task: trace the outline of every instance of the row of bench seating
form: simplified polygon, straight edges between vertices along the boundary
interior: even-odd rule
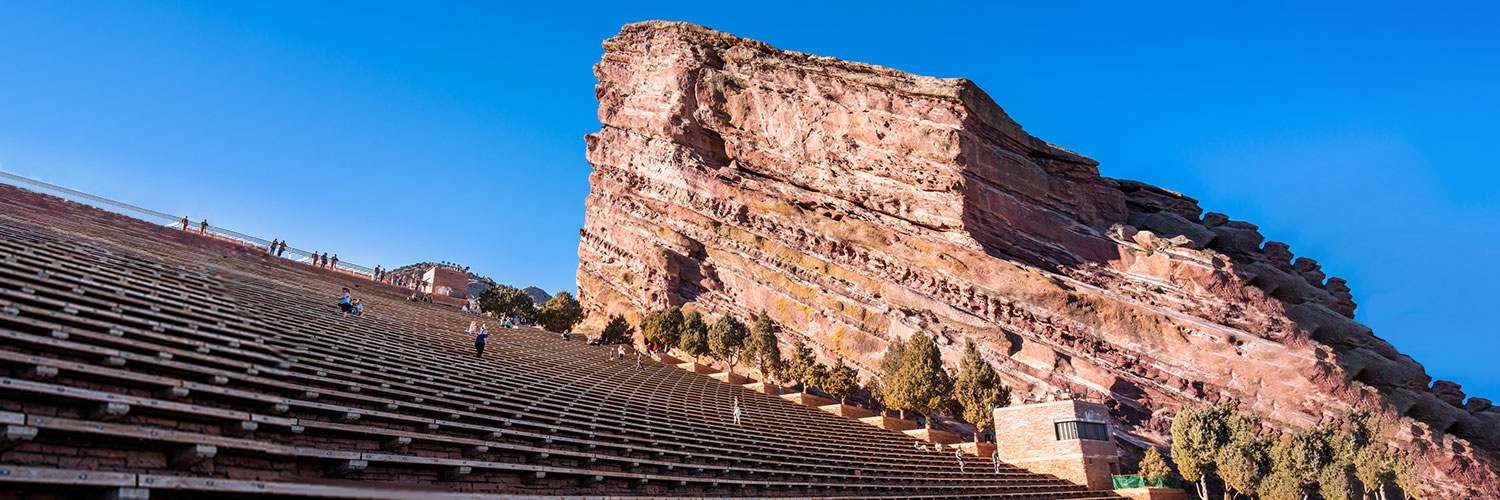
[[[454,495],[603,495],[627,497],[1003,498],[1070,499],[1115,498],[1053,478],[974,458],[962,472],[952,456],[916,451],[912,438],[661,364],[637,373],[630,362],[609,360],[604,349],[531,329],[504,329],[490,321],[491,339],[484,358],[475,358],[466,326],[479,317],[434,304],[408,302],[402,290],[282,261],[249,249],[174,231],[0,185],[0,266],[0,365],[10,370],[0,381],[0,496],[102,490],[121,498],[200,496],[208,492],[293,497],[403,498]],[[339,289],[353,287],[368,309],[364,317],[342,317],[332,305]],[[744,403],[743,425],[733,424],[729,412],[735,397]]]

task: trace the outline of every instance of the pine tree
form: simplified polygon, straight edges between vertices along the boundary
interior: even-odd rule
[[[816,361],[811,350],[800,338],[793,343],[790,356],[787,360],[784,373],[788,382],[794,381],[806,387],[815,383],[812,379]]]
[[[702,319],[702,315],[697,311],[691,311],[684,315],[684,319],[678,341],[677,347],[684,353],[693,357],[695,362],[703,355],[708,353],[708,328]]]
[[[768,380],[768,376],[774,371],[781,371],[783,363],[778,340],[774,332],[774,325],[765,312],[761,312],[744,343],[744,357],[746,362],[755,366],[761,374],[762,381]]]
[[[871,393],[873,401],[884,410],[896,410],[900,412],[901,419],[905,419],[905,409],[897,406],[896,402],[887,389],[891,381],[895,379],[904,363],[906,346],[905,342],[896,341],[888,343],[886,352],[879,365],[880,374],[870,379],[866,384]]]
[[[856,393],[859,388],[857,371],[846,365],[841,358],[829,372],[827,379],[823,383],[823,389],[829,394],[839,398],[841,404],[846,403],[847,397]]]
[[[624,317],[620,315],[614,315],[610,319],[601,333],[602,339],[611,344],[624,343],[629,343],[634,332],[634,329]]]
[[[541,310],[537,312],[537,321],[546,329],[553,332],[564,333],[570,332],[573,327],[583,319],[584,315],[580,304],[567,291],[562,291],[546,302]]]
[[[1353,464],[1356,478],[1360,481],[1366,493],[1378,493],[1383,500],[1385,486],[1394,481],[1394,474],[1393,457],[1385,449],[1383,445],[1375,445],[1366,447],[1355,455]]]
[[[1216,473],[1225,485],[1225,500],[1232,500],[1239,493],[1253,494],[1260,489],[1260,483],[1269,472],[1270,467],[1268,451],[1270,445],[1268,441],[1256,435],[1256,431],[1259,425],[1259,419],[1252,415],[1226,408],[1227,412],[1224,417],[1224,423],[1228,438],[1227,442],[1219,449],[1214,458]]]
[[[708,337],[710,355],[714,358],[726,362],[731,368],[738,363],[740,354],[748,332],[744,325],[731,315],[727,314],[718,319],[710,329]]]
[[[887,396],[897,404],[896,409],[908,409],[921,411],[928,417],[925,423],[926,429],[931,427],[931,411],[942,406],[944,401],[951,393],[953,385],[950,377],[943,368],[940,354],[931,337],[922,332],[915,332],[908,341],[902,365],[896,376],[886,388]]]
[[[677,345],[684,321],[680,306],[673,306],[663,310],[657,311],[650,314],[642,321],[641,329],[647,342],[671,347]]]
[[[1148,448],[1143,455],[1138,465],[1138,473],[1148,486],[1161,486],[1163,481],[1171,472],[1162,455],[1154,448]]]
[[[1322,426],[1285,435],[1272,446],[1270,454],[1273,474],[1281,474],[1292,487],[1304,495],[1318,485],[1325,468],[1334,463],[1334,455],[1329,443],[1329,429]]]
[[[480,294],[477,300],[482,311],[497,316],[506,316],[523,319],[529,322],[534,320],[538,311],[533,299],[521,290],[511,287],[501,287],[497,286],[489,288]]]
[[[965,347],[964,356],[961,362],[959,375],[954,385],[953,396],[959,407],[959,413],[962,420],[975,426],[974,442],[978,443],[981,430],[994,427],[993,408],[1010,406],[1010,392],[991,365],[982,358],[973,341],[968,341]]]
[[[1401,456],[1392,460],[1393,481],[1402,491],[1405,499],[1419,498],[1421,473],[1416,463],[1409,456]]]
[[[1227,409],[1216,405],[1205,404],[1201,406],[1182,409],[1171,425],[1172,442],[1171,447],[1172,457],[1184,479],[1197,484],[1199,498],[1206,499],[1208,494],[1208,478],[1216,473],[1216,453],[1229,441],[1229,431],[1226,425]]]
[[[828,366],[820,362],[814,361],[806,376],[805,384],[809,387],[823,388],[829,376],[829,370]]]

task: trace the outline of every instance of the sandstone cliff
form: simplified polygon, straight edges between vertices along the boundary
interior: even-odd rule
[[[1170,414],[1181,405],[1203,400],[1233,402],[1286,429],[1307,426],[1363,406],[1381,410],[1397,430],[1399,443],[1429,464],[1427,493],[1440,498],[1494,498],[1493,454],[1500,446],[1500,411],[1441,382],[1434,389],[1423,368],[1352,319],[1355,307],[1344,279],[1326,277],[1313,259],[1292,256],[1286,244],[1265,240],[1253,224],[1202,211],[1193,198],[1149,185],[1099,176],[1095,161],[1030,136],[971,81],[920,76],[876,66],[786,51],[691,24],[653,21],[625,26],[597,65],[600,131],[587,137],[591,187],[580,245],[579,296],[591,313],[628,313],[688,302],[714,313],[770,312],[790,336],[803,336],[824,358],[847,357],[869,375],[888,343],[920,330],[937,335],[949,363],[956,363],[964,338],[974,339],[1022,397],[1062,390],[1110,402],[1127,440],[1159,445]]]

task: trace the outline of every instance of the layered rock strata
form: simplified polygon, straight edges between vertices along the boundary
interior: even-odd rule
[[[1326,276],[1314,260],[1293,255],[1286,244],[1266,240],[1254,224],[1203,211],[1194,199],[1158,187],[1099,176],[1096,161],[1030,136],[971,81],[914,75],[878,66],[782,50],[692,24],[654,21],[629,25],[603,45],[607,52],[595,67],[601,131],[587,136],[591,188],[580,245],[579,296],[594,319],[686,303],[714,314],[767,312],[783,326],[782,341],[803,338],[825,359],[846,358],[868,377],[889,344],[920,330],[936,335],[949,364],[956,364],[964,340],[973,339],[1023,398],[1064,392],[1109,402],[1127,441],[1160,446],[1171,414],[1182,405],[1208,400],[1235,403],[1282,429],[1302,428],[1365,406],[1379,410],[1392,425],[1399,444],[1426,462],[1428,494],[1445,499],[1495,496],[1493,454],[1500,446],[1500,410],[1446,382],[1433,383],[1422,367],[1352,319],[1356,305],[1344,280]]]

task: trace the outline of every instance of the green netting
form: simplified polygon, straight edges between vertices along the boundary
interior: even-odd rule
[[[1113,477],[1113,489],[1134,488],[1152,487],[1159,488],[1180,488],[1181,486],[1178,480],[1170,477],[1162,478],[1151,478],[1149,480],[1138,475],[1118,475]]]

